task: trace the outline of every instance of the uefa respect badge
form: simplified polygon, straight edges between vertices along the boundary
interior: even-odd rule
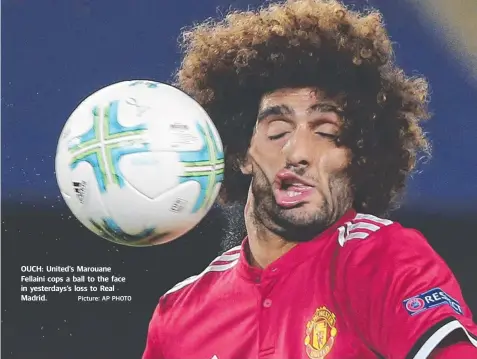
[[[429,309],[444,305],[448,305],[457,313],[462,315],[463,313],[462,309],[458,301],[453,298],[446,293],[440,288],[434,288],[421,294],[414,296],[403,301],[403,304],[408,313],[413,316]]]

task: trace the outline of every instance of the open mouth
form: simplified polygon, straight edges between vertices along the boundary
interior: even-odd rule
[[[314,189],[314,185],[305,179],[288,170],[283,170],[278,172],[275,179],[273,188],[276,201],[279,206],[287,208],[292,208],[306,201],[311,195]]]

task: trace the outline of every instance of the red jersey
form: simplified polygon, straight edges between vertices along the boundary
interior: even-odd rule
[[[472,320],[472,315],[462,296],[460,287],[450,269],[429,245],[420,233],[391,221],[349,211],[343,218],[311,241],[299,244],[263,270],[250,266],[246,259],[247,239],[239,246],[228,251],[213,261],[203,272],[176,285],[161,298],[152,318],[143,359],[247,359],[251,358],[310,359],[426,358],[446,336],[458,329],[462,330],[473,345],[477,346],[477,327]]]

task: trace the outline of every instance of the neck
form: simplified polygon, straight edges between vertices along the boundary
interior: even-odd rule
[[[257,223],[253,216],[252,211],[250,211],[245,217],[245,223],[247,231],[248,240],[250,251],[249,261],[252,266],[261,268],[265,268],[286,253],[296,245],[296,243],[286,241],[281,237],[268,229],[264,226]]]

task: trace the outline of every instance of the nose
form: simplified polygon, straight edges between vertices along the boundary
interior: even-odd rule
[[[293,167],[297,169],[303,169],[309,166],[311,162],[312,150],[312,146],[310,142],[310,137],[306,130],[297,129],[297,131],[290,137],[288,141],[283,148],[287,165],[287,167]]]

